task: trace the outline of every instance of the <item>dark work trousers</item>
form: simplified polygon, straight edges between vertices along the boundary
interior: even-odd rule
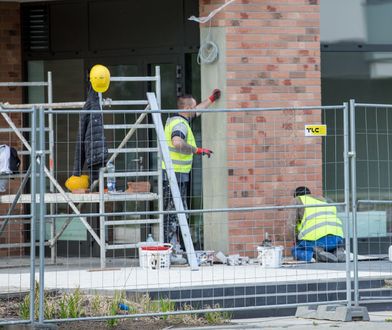
[[[176,214],[164,214],[164,242],[172,244],[175,248],[179,244],[184,245],[179,242],[183,241],[180,238],[179,225],[178,218]],[[176,210],[171,191],[169,181],[165,180],[163,182],[163,210],[168,211]],[[186,200],[187,196],[188,182],[179,182],[179,188],[183,203],[184,209],[186,210],[188,209]],[[188,221],[188,214],[185,215]],[[185,247],[181,246],[182,250]]]

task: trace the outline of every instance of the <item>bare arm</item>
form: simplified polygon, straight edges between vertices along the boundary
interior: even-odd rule
[[[206,109],[214,102],[219,99],[221,95],[221,91],[218,89],[214,89],[212,92],[212,93],[207,99],[203,101],[194,108],[196,109]],[[196,113],[196,116],[198,116],[202,113]]]
[[[298,221],[302,220],[303,214],[303,209],[301,208],[297,208],[295,209],[290,209],[289,212],[287,225],[288,231],[288,238],[291,240],[295,241],[296,239],[296,228]],[[292,205],[302,205],[302,203],[296,198],[292,201]]]
[[[187,143],[185,140],[178,136],[174,136],[172,139],[172,143],[175,148],[180,152],[184,154],[192,154],[196,153],[197,148],[194,147]]]
[[[212,103],[208,97],[207,99],[198,104],[195,108],[198,109],[207,109]]]

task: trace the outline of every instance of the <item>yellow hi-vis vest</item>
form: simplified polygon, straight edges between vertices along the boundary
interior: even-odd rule
[[[337,216],[336,206],[323,206],[321,207],[305,207],[303,218],[297,226],[298,240],[304,240],[315,241],[327,235],[333,235],[343,237],[343,228],[341,220]],[[328,205],[328,203],[319,200],[308,195],[304,195],[299,197],[304,206],[309,205],[323,204]]]
[[[196,142],[193,133],[189,124],[187,120],[179,116],[174,116],[176,117],[169,118],[165,126],[165,137],[168,144],[171,159],[173,164],[174,172],[181,173],[189,173],[192,168],[193,154],[186,154],[177,149],[173,146],[171,137],[173,128],[178,124],[182,123],[186,126],[188,131],[187,134],[186,143],[196,148]],[[164,162],[162,162],[162,168],[164,169],[166,168]]]

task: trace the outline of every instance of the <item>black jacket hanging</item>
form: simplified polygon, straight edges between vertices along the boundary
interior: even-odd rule
[[[83,108],[86,112],[80,114],[79,121],[79,128],[76,142],[73,171],[73,175],[80,176],[85,162],[88,167],[101,164],[103,167],[108,157],[108,151],[104,135],[103,116],[101,113],[89,113],[88,110],[100,110],[98,93],[96,93],[92,88],[90,83],[89,85],[88,94],[86,102]]]

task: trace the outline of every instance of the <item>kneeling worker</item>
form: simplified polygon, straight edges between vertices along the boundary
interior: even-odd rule
[[[291,218],[291,222],[295,227],[296,240],[295,245],[292,250],[293,259],[310,262],[313,256],[317,262],[345,262],[345,252],[343,248],[343,229],[342,222],[337,215],[337,211],[335,206],[329,206],[325,198],[313,196],[308,188],[303,186],[296,188],[294,195],[294,205],[304,205],[304,208],[300,208],[296,209]],[[325,206],[315,207],[306,207],[308,205],[315,205],[318,204],[325,204]]]

